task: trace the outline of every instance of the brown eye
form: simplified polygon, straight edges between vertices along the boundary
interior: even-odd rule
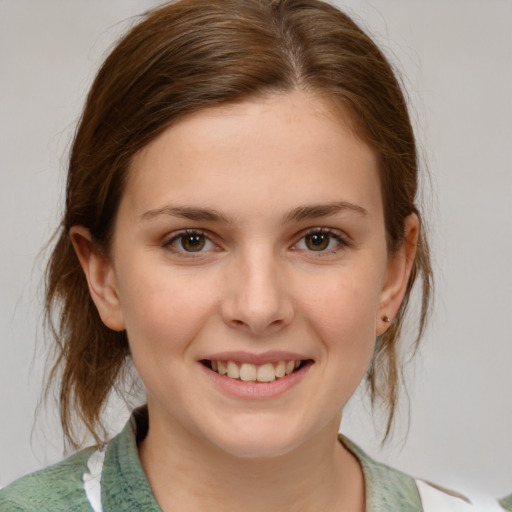
[[[322,251],[326,249],[329,245],[331,236],[327,233],[317,232],[318,233],[313,233],[306,235],[304,239],[306,247],[310,250],[315,251]]]
[[[336,230],[329,228],[313,228],[306,232],[298,242],[294,245],[292,249],[313,253],[318,253],[318,256],[332,256],[338,253],[339,250],[350,247],[350,243],[345,236]]]
[[[204,235],[199,233],[193,233],[189,234],[183,235],[179,238],[180,244],[183,249],[188,252],[198,252],[202,250],[205,246],[206,242]]]
[[[181,257],[205,256],[206,254],[217,250],[217,246],[212,241],[207,234],[203,233],[202,231],[190,229],[176,233],[171,239],[163,242],[163,247],[169,250],[174,254]]]

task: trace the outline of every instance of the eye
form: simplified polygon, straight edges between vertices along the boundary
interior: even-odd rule
[[[341,247],[349,245],[342,235],[330,229],[315,228],[305,234],[294,247],[294,249],[317,252],[328,252],[335,251]]]
[[[187,230],[186,231],[179,233],[172,237],[169,241],[165,243],[165,246],[169,247],[175,251],[179,252],[194,253],[205,252],[214,249],[215,247],[214,243],[210,240],[207,237],[202,231]]]

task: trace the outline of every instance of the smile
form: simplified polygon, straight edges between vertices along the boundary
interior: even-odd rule
[[[261,364],[241,363],[229,360],[225,361],[203,360],[202,363],[211,370],[223,376],[236,380],[247,382],[257,382],[268,383],[284,377],[293,373],[303,367],[309,360],[283,360],[275,362]]]

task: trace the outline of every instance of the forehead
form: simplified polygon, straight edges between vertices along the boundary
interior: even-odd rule
[[[202,203],[218,208],[220,202],[225,207],[248,207],[258,199],[267,202],[269,207],[293,208],[294,203],[336,201],[345,200],[380,207],[381,202],[377,160],[373,151],[353,133],[348,116],[344,118],[341,111],[319,97],[301,92],[292,92],[216,107],[200,111],[177,122],[139,152],[132,162],[128,184],[123,201],[128,201],[135,212],[156,207],[172,201]]]

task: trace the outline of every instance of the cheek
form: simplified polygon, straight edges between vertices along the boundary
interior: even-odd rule
[[[163,351],[176,348],[184,348],[191,341],[207,320],[215,306],[216,297],[212,293],[219,288],[196,279],[192,279],[173,269],[154,267],[154,270],[141,273],[132,273],[129,278],[124,280],[120,292],[121,306],[126,325],[128,337],[133,351],[139,344],[147,348],[151,346]]]
[[[303,304],[313,328],[319,335],[330,354],[343,355],[348,365],[352,361],[356,364],[364,360],[369,360],[373,353],[376,335],[376,321],[379,293],[376,279],[365,277],[370,282],[361,283],[366,280],[363,276],[355,277],[341,275],[337,278],[326,279],[321,285],[316,287],[316,291],[304,300]]]
[[[328,276],[321,282],[316,282],[316,286],[303,286],[310,291],[303,301],[327,329],[349,329],[365,325],[374,325],[379,302],[379,287],[376,279],[368,278],[366,283],[364,277],[351,276],[349,271],[349,276]]]

